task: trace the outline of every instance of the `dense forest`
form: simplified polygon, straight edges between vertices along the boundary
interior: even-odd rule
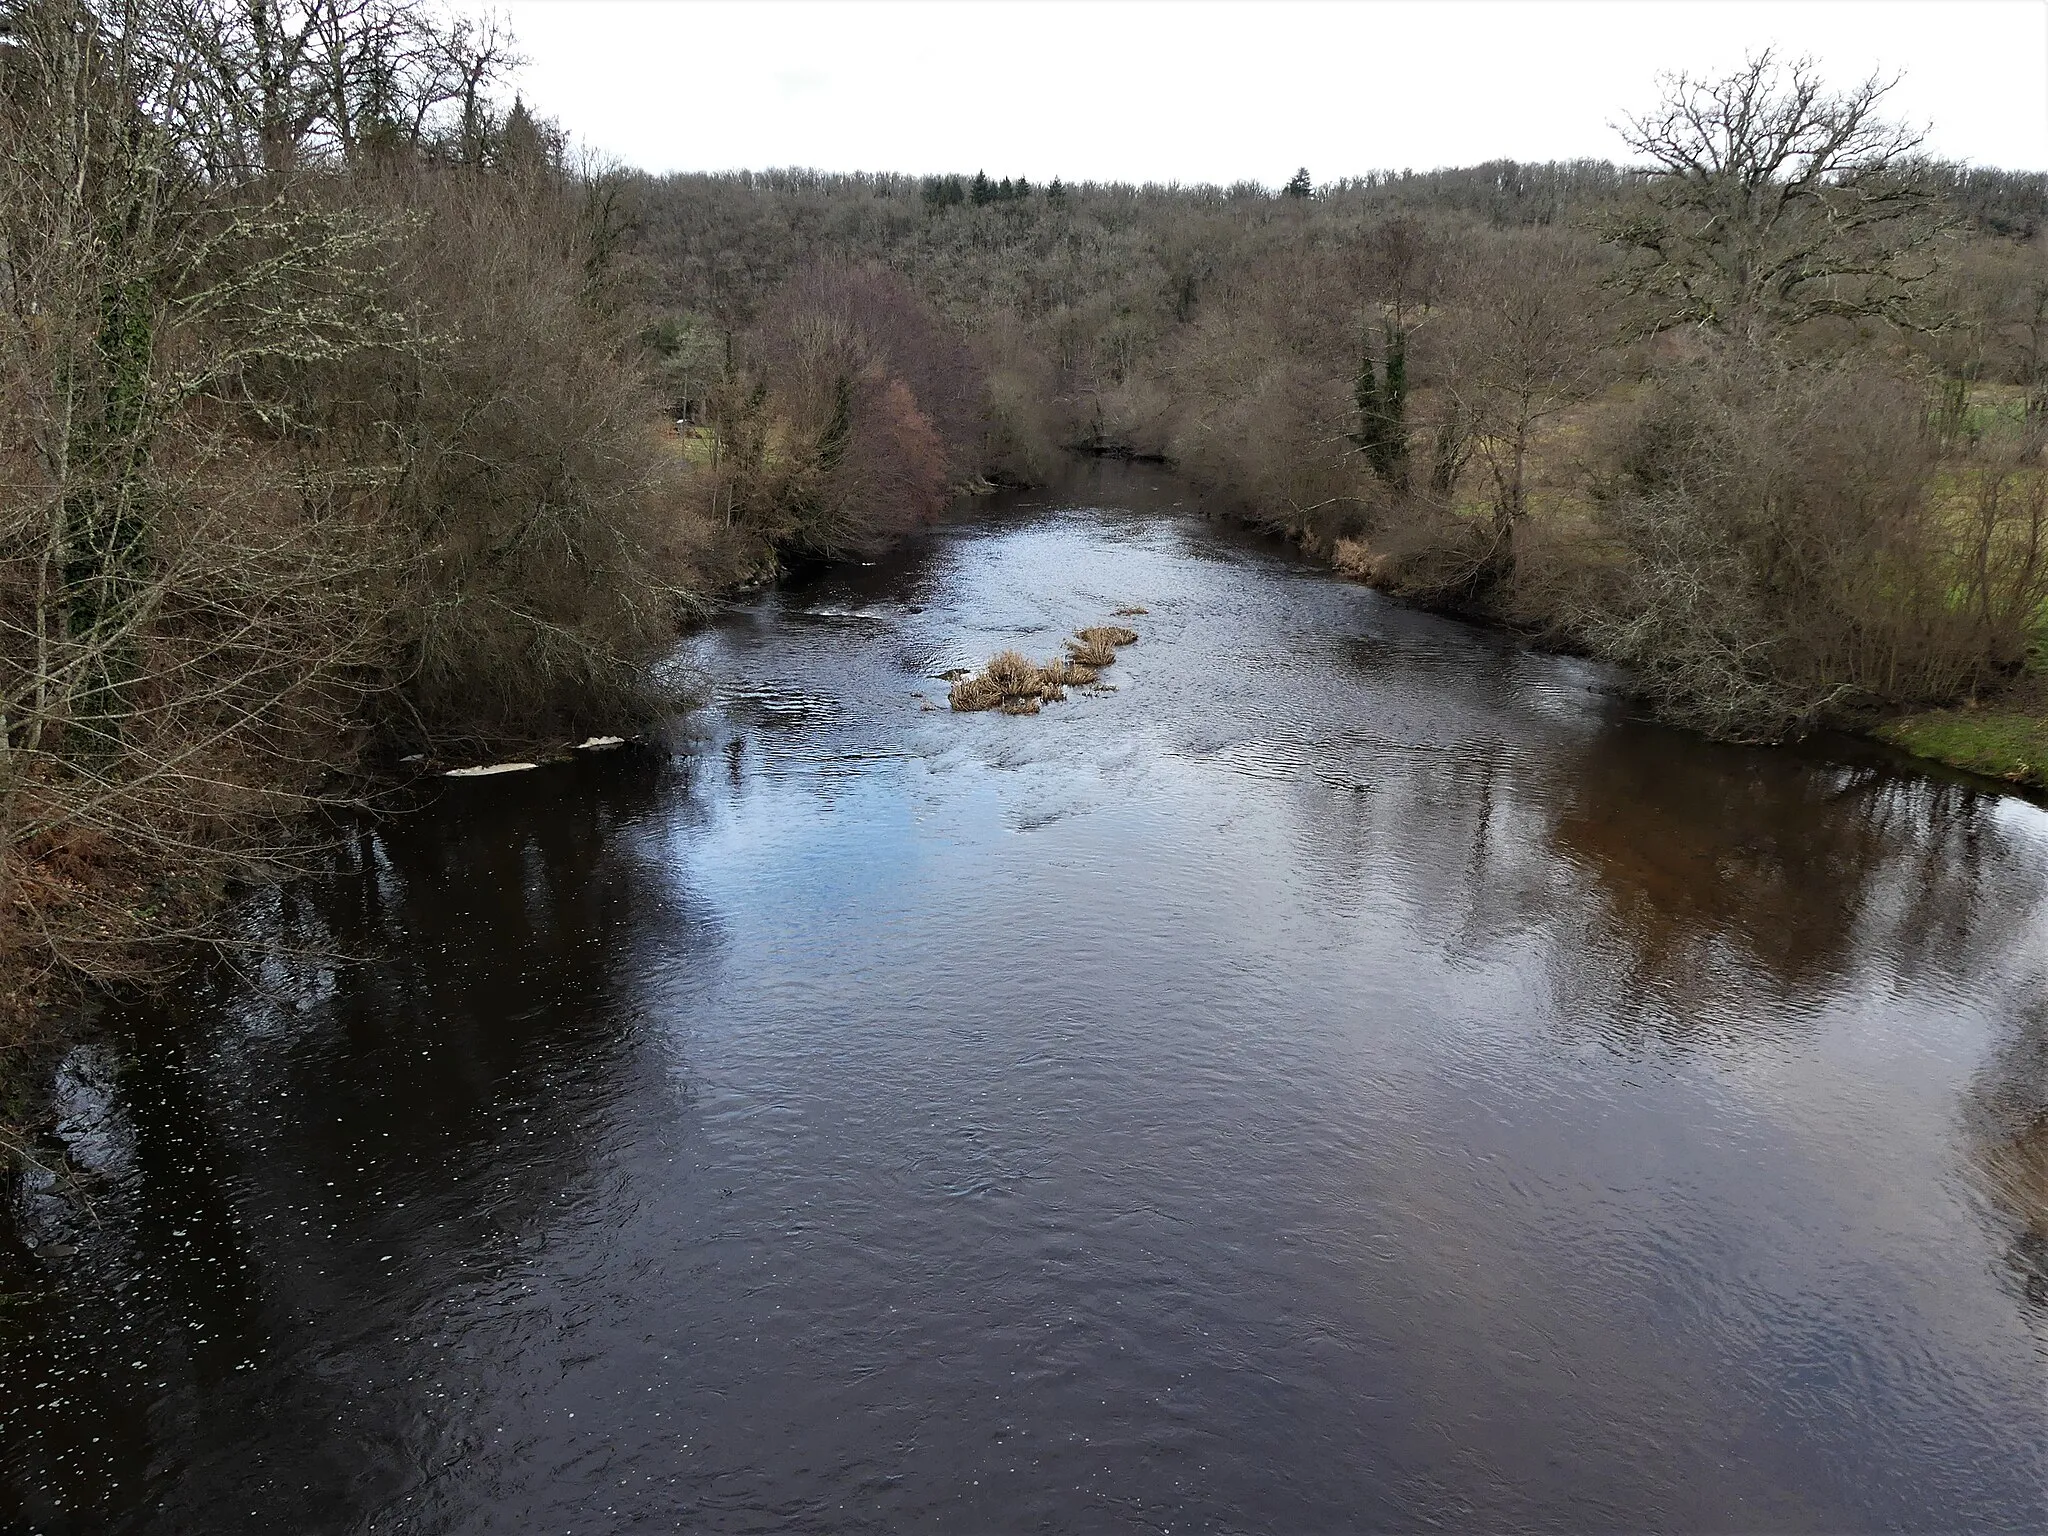
[[[1044,481],[1075,452],[1171,462],[1216,510],[1268,525],[1364,581],[1622,663],[1660,715],[1720,737],[1761,742],[1943,706],[2031,695],[2048,595],[2048,187],[2041,176],[1940,165],[1888,116],[1883,82],[1833,87],[1811,66],[1762,57],[1729,78],[1644,82],[1625,163],[1515,164],[1230,188],[1038,184],[1010,176],[649,175],[584,160],[511,94],[512,39],[412,0],[20,0],[0,11],[0,283],[0,1042],[19,1081],[49,1000],[153,979],[210,921],[231,882],[282,870],[330,811],[373,802],[403,758],[442,763],[635,726],[670,708],[651,665],[721,592],[796,564],[872,551],[990,484]]]

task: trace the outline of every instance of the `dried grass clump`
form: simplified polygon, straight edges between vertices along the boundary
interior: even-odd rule
[[[1041,666],[1015,651],[1004,651],[993,657],[980,674],[959,680],[950,687],[949,701],[953,710],[965,712],[999,709],[1008,714],[1037,714],[1042,701],[1062,700],[1067,677],[1064,661]]]
[[[1339,538],[1335,541],[1331,551],[1331,565],[1341,574],[1369,585],[1377,586],[1390,584],[1393,578],[1395,562],[1385,553],[1376,549],[1364,538]]]
[[[982,711],[999,707],[1003,701],[1002,691],[983,677],[974,676],[955,681],[949,689],[949,701],[952,709],[963,712]]]
[[[1136,631],[1120,625],[1100,625],[1080,629],[1067,643],[1070,662],[1090,671],[1114,664],[1116,647],[1134,643],[1138,638]]]
[[[1014,650],[997,653],[978,674],[957,677],[948,691],[951,709],[962,712],[996,710],[1015,715],[1038,714],[1043,703],[1064,700],[1066,687],[1091,685],[1098,680],[1098,669],[1115,662],[1115,646],[1136,641],[1136,632],[1119,626],[1099,626],[1081,630],[1067,642],[1068,654],[1039,665]]]
[[[1037,697],[1044,682],[1044,669],[1016,651],[1003,651],[992,658],[982,674],[985,680],[996,687],[1006,696]]]
[[[1076,632],[1077,638],[1091,644],[1119,647],[1135,643],[1139,637],[1135,630],[1119,625],[1103,625],[1081,629]]]

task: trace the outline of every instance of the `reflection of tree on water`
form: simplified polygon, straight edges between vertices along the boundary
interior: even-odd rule
[[[1590,874],[1603,898],[1600,926],[1630,967],[1625,985],[1685,1002],[1712,1003],[1725,972],[1759,974],[1783,993],[1802,1000],[1822,996],[1851,971],[1860,952],[1877,951],[1896,974],[1967,973],[2022,943],[2043,895],[2040,873],[1993,824],[1995,799],[1958,786],[1895,778],[1875,770],[1814,767],[1799,773],[1780,755],[1708,747],[1670,732],[1615,731],[1591,735],[1559,781],[1570,790],[1551,830],[1552,847]]]
[[[2034,981],[2032,1002],[1974,1080],[1963,1111],[1965,1136],[1982,1191],[2012,1232],[2006,1260],[2017,1287],[2048,1325],[2048,994],[2048,975]]]
[[[618,761],[457,790],[436,807],[342,848],[331,877],[300,882],[266,920],[279,949],[363,955],[361,964],[269,963],[258,993],[222,973],[198,977],[174,1005],[134,1017],[105,1115],[128,1150],[71,1271],[0,1351],[0,1402],[58,1404],[12,1426],[0,1474],[0,1516],[63,1528],[60,1510],[82,1515],[88,1528],[150,1507],[156,1528],[228,1529],[222,1510],[261,1509],[249,1529],[320,1527],[409,1477],[422,1408],[407,1335],[423,1301],[464,1293],[465,1279],[502,1265],[507,1244],[547,1218],[589,1163],[588,1127],[617,1093],[634,1035],[634,1001],[624,983],[638,945],[700,946],[710,934],[677,906],[670,873],[636,851],[630,824],[659,803],[672,818],[679,803],[660,765]],[[154,1488],[115,1482],[149,1467]]]
[[[1755,971],[1795,1000],[1813,999],[1878,957],[1895,981],[1944,980],[2015,999],[2012,1024],[1964,1098],[1964,1130],[1980,1189],[2011,1233],[2007,1259],[2016,1284],[2035,1306],[2048,1311],[2048,982],[2035,951],[2047,894],[2038,857],[1998,824],[1999,799],[1957,785],[1897,778],[1875,770],[1816,768],[1795,778],[1782,758],[1706,750],[1684,739],[1607,732],[1589,739],[1569,779],[1577,788],[1551,834],[1556,848],[1592,874],[1604,898],[1602,920],[1628,973],[1608,979],[1614,997],[1664,995],[1673,1006],[1635,1009],[1644,1027],[1696,1035],[1724,991],[1737,1002]],[[1765,772],[1768,786],[1746,782]]]
[[[1476,740],[1462,743],[1454,753],[1411,755],[1385,784],[1377,802],[1365,801],[1373,819],[1360,828],[1354,862],[1361,878],[1384,863],[1382,855],[1389,841],[1400,850],[1399,866],[1408,873],[1403,892],[1418,914],[1423,931],[1442,935],[1451,955],[1478,958],[1547,922],[1556,899],[1540,840],[1549,815],[1542,802],[1549,789],[1531,778],[1516,751],[1499,741]]]
[[[1510,958],[1509,946],[1547,934],[1550,977],[1571,1015],[1609,1026],[1694,1038],[1737,1017],[1754,1021],[1758,996],[1809,1005],[1876,964],[1893,980],[1980,983],[1997,963],[2024,955],[2048,891],[2039,860],[1998,823],[1998,799],[1961,786],[1805,762],[1782,753],[1715,747],[1669,731],[1621,727],[1550,736],[1543,751],[1479,736],[1442,749],[1364,752],[1346,735],[1317,745],[1315,772],[1304,774],[1296,859],[1330,872],[1329,890],[1367,894],[1391,887],[1453,957]],[[1764,1011],[1783,1027],[1809,1010],[1776,1006]],[[1330,799],[1355,779],[1368,789]]]

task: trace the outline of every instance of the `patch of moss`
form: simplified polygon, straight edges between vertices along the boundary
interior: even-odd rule
[[[1972,772],[2013,782],[2048,788],[2048,715],[2011,709],[1942,709],[1904,717],[1876,728],[1875,734],[1881,739],[1908,752]]]

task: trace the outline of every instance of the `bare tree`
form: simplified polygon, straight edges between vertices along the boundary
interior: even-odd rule
[[[1367,229],[1353,248],[1352,261],[1366,299],[1353,392],[1359,423],[1353,440],[1375,475],[1399,491],[1409,487],[1410,425],[1408,418],[1410,332],[1428,313],[1441,283],[1448,249],[1439,232],[1406,215],[1381,221]]]
[[[1913,160],[1923,136],[1879,115],[1893,82],[1872,77],[1850,91],[1829,94],[1810,59],[1783,66],[1768,50],[1728,76],[1706,81],[1682,74],[1666,78],[1661,106],[1622,125],[1623,138],[1650,170],[1638,208],[1610,225],[1610,235],[1637,257],[1629,275],[1637,289],[1660,300],[1656,327],[1696,324],[1746,338],[1782,330],[1825,316],[1878,317],[1904,324],[1914,320],[1912,299],[1935,270],[1929,247],[1944,227]]]
[[[1857,712],[1941,703],[1984,686],[2019,663],[2048,589],[2048,497],[2039,478],[2040,437],[2001,448],[1978,464],[1943,463],[1918,384],[1864,358],[1796,368],[1767,350],[1721,348],[1705,364],[1662,381],[1613,452],[1598,506],[1600,530],[1614,555],[1607,596],[1585,622],[1596,647],[1633,668],[1643,689],[1667,716],[1719,736],[1775,740]],[[1951,489],[1959,480],[1970,504],[1958,508]]]
[[[883,270],[820,266],[804,270],[774,294],[747,347],[758,374],[714,392],[709,413],[720,460],[717,490],[728,508],[744,507],[746,526],[780,552],[828,557],[879,547],[937,514],[949,489],[976,474],[986,435],[986,389],[957,333],[933,314],[898,277]],[[771,433],[783,450],[771,456],[766,450]]]
[[[156,67],[144,103],[216,185],[289,176],[309,163],[333,166],[399,146],[419,148],[434,140],[463,163],[480,163],[486,153],[492,93],[518,59],[496,20],[448,17],[425,0],[130,0],[121,23],[132,51],[152,57]]]
[[[210,127],[162,110],[180,84],[234,56],[185,0],[104,11],[84,0],[38,0],[14,10],[0,66],[0,636],[0,951],[13,974],[109,982],[161,962],[165,939],[203,932],[223,879],[282,857],[380,719],[380,705],[444,731],[540,728],[619,701],[676,614],[673,588],[656,574],[686,537],[664,507],[671,461],[654,435],[623,309],[591,274],[579,196],[555,173],[519,180],[474,168],[296,178],[280,173],[298,150],[208,166]],[[365,6],[307,11],[328,20],[372,17]]]
[[[1478,245],[1463,274],[1461,301],[1446,319],[1441,340],[1443,387],[1470,452],[1487,473],[1494,526],[1489,562],[1499,568],[1512,563],[1514,534],[1528,511],[1530,457],[1539,433],[1601,389],[1614,375],[1618,362],[1615,317],[1600,284],[1601,268],[1579,237],[1548,230],[1523,233],[1511,242],[1495,238]]]

